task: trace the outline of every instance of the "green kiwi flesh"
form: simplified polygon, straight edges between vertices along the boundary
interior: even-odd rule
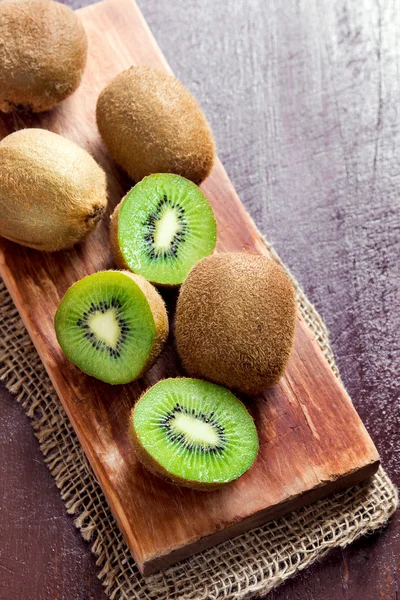
[[[194,267],[181,287],[176,309],[175,328],[177,349],[187,373],[192,376],[204,378],[237,390],[248,395],[256,395],[277,382],[285,370],[293,344],[296,319],[296,306],[293,287],[282,267],[275,261],[265,256],[242,253],[223,253],[204,258]]]
[[[194,264],[214,251],[217,236],[215,219],[211,206],[199,188],[189,180],[173,174],[155,174],[145,178],[132,189],[117,207],[112,217],[111,230],[111,245],[116,263],[121,268],[127,268],[136,273],[140,274],[153,283],[168,286],[175,286],[181,284]]]
[[[154,287],[141,277],[128,273],[117,271],[104,271],[87,276],[70,287],[60,304],[55,315],[55,328],[57,339],[66,356],[83,371],[92,376],[111,384],[123,384],[137,379],[152,365],[159,354],[168,335],[168,321],[164,302]]]
[[[48,0],[24,0],[14,1],[6,0],[0,3],[0,110],[4,112],[29,109],[34,112],[47,111],[73,93],[79,86],[86,62],[88,41],[84,28],[75,12],[61,3]]]
[[[219,487],[240,477],[253,465],[258,452],[258,438],[254,421],[242,403],[229,390],[208,382],[187,378],[163,379],[147,391],[136,404],[132,412],[130,422],[130,432],[138,458],[149,470],[180,485],[207,490]]]
[[[199,184],[209,175],[215,160],[215,146],[211,130],[197,102],[183,84],[175,78],[147,65],[140,65],[127,69],[119,74],[107,85],[98,98],[96,110],[97,124],[101,135],[112,157],[137,182],[146,176],[155,173],[176,173]]]

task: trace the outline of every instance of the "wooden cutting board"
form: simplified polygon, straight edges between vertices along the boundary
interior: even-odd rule
[[[260,440],[260,453],[254,467],[238,481],[220,490],[206,493],[172,486],[145,471],[135,460],[127,433],[128,414],[141,392],[161,378],[183,374],[171,339],[159,361],[143,379],[126,386],[113,387],[86,376],[66,360],[58,345],[53,330],[53,317],[60,300],[70,285],[87,274],[113,267],[108,241],[108,217],[96,232],[84,243],[71,250],[54,254],[40,253],[0,239],[0,271],[64,406],[141,572],[146,575],[199,551],[371,476],[378,468],[380,458],[349,398],[332,373],[320,349],[300,316],[297,324],[295,345],[287,371],[279,384],[248,404],[256,421]],[[72,139],[93,154],[109,175],[109,214],[132,184],[111,161],[98,135],[94,116],[96,100],[100,91],[117,73],[133,64],[149,64],[169,72],[168,66],[136,5],[130,0],[107,0],[79,11],[89,37],[89,59],[82,86],[73,96],[52,112],[37,116],[6,115],[0,119],[0,138],[21,127],[44,127]],[[218,251],[241,250],[266,254],[264,243],[241,203],[220,162],[202,187],[213,206],[218,222]],[[173,317],[175,293],[169,292],[165,296]]]

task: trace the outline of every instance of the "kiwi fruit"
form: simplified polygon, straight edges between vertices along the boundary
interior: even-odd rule
[[[55,317],[55,330],[58,341],[66,356],[85,373],[111,384],[123,384],[135,380],[151,367],[159,355],[168,335],[168,320],[164,301],[154,287],[142,277],[131,273],[118,271],[103,271],[85,277],[70,287],[59,305]]]
[[[249,395],[256,395],[277,382],[284,371],[293,345],[296,317],[296,307],[293,286],[281,266],[266,256],[243,253],[226,253],[205,257],[192,269],[181,288],[177,304],[175,327],[177,349],[187,373],[194,377],[202,377]]]
[[[116,208],[112,216],[110,234],[111,245],[115,261],[118,266],[140,274],[153,283],[165,286],[175,286],[181,284],[190,270],[197,261],[213,252],[216,242],[216,222],[211,206],[197,185],[190,181],[177,175],[169,174],[155,174],[145,178],[134,187]]]
[[[197,102],[183,84],[175,78],[151,67],[142,65],[133,67],[118,74],[99,95],[96,108],[97,124],[101,135],[112,157],[136,182],[153,173],[174,173],[198,183],[202,182],[211,171],[215,158],[215,146],[211,130]]]
[[[150,471],[180,485],[197,489],[212,490],[238,478],[250,468],[256,459],[259,444],[256,428],[253,420],[243,404],[229,390],[209,382],[187,378],[173,378],[160,381],[146,392],[135,405],[130,417],[130,431],[137,457]]]
[[[69,247],[81,240],[96,226],[106,209],[107,199],[106,176],[102,169],[85,150],[59,135],[42,129],[25,129],[13,133],[0,141],[0,235],[17,243],[40,250],[54,251]]]
[[[34,112],[40,112],[48,110],[72,94],[79,86],[86,62],[87,54],[87,35],[78,17],[68,6],[49,0],[6,0],[0,3],[0,110],[4,112],[29,109]]]

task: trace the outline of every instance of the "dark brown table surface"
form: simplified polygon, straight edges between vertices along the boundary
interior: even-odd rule
[[[175,73],[199,99],[215,132],[219,153],[243,202],[259,227],[292,270],[328,324],[342,378],[381,455],[385,467],[398,486],[400,482],[400,384],[400,132],[398,111],[400,91],[400,5],[397,0],[292,0],[288,2],[257,0],[139,0],[139,5]],[[27,417],[6,389],[0,387],[0,600],[100,600],[104,598],[94,559],[67,514],[57,488],[44,463]],[[400,583],[400,520],[396,516],[385,530],[342,550],[337,550],[269,595],[270,600],[398,600]],[[71,0],[70,5],[77,8],[85,3]]]

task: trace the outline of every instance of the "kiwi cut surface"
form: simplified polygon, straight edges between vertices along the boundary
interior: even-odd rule
[[[104,271],[86,277],[71,286],[61,302],[55,317],[55,331],[61,347],[68,358],[84,372],[108,383],[115,384],[127,383],[140,377],[154,362],[161,351],[168,334],[168,319],[164,303],[157,290],[142,277],[128,273],[116,271]]]
[[[229,390],[208,382],[187,378],[163,379],[147,391],[136,404],[131,414],[130,431],[139,460],[151,471],[183,486],[207,490],[219,487],[240,477],[251,467],[257,455],[258,449],[258,438],[254,421],[242,403]]]
[[[146,176],[155,173],[175,173],[200,184],[209,174],[215,161],[215,146],[211,130],[196,100],[179,80],[147,65],[141,65],[127,69],[116,76],[101,93],[97,102],[96,112],[97,124],[101,135],[112,157],[137,182]]]
[[[55,251],[70,247],[81,240],[97,226],[105,211],[107,204],[107,190],[105,173],[88,152],[73,142],[55,133],[41,129],[31,128],[17,131],[4,138],[0,143],[0,235],[12,241],[38,250]]]
[[[189,180],[173,174],[155,174],[145,178],[133,188],[116,208],[111,220],[111,245],[115,261],[120,268],[126,268],[140,274],[153,283],[168,286],[175,286],[181,284],[194,264],[214,251],[217,236],[215,219],[211,206],[199,188]]]
[[[88,41],[84,28],[75,12],[61,3],[48,0],[5,0],[0,3],[0,110],[4,112],[29,109],[34,112],[47,111],[73,93],[80,83],[86,62]]]
[[[207,379],[249,395],[256,395],[277,382],[285,370],[294,340],[296,317],[296,305],[293,287],[282,267],[273,260],[265,256],[242,253],[222,253],[204,258],[191,271],[181,288],[177,304],[175,323],[176,345],[183,364],[189,375]]]

